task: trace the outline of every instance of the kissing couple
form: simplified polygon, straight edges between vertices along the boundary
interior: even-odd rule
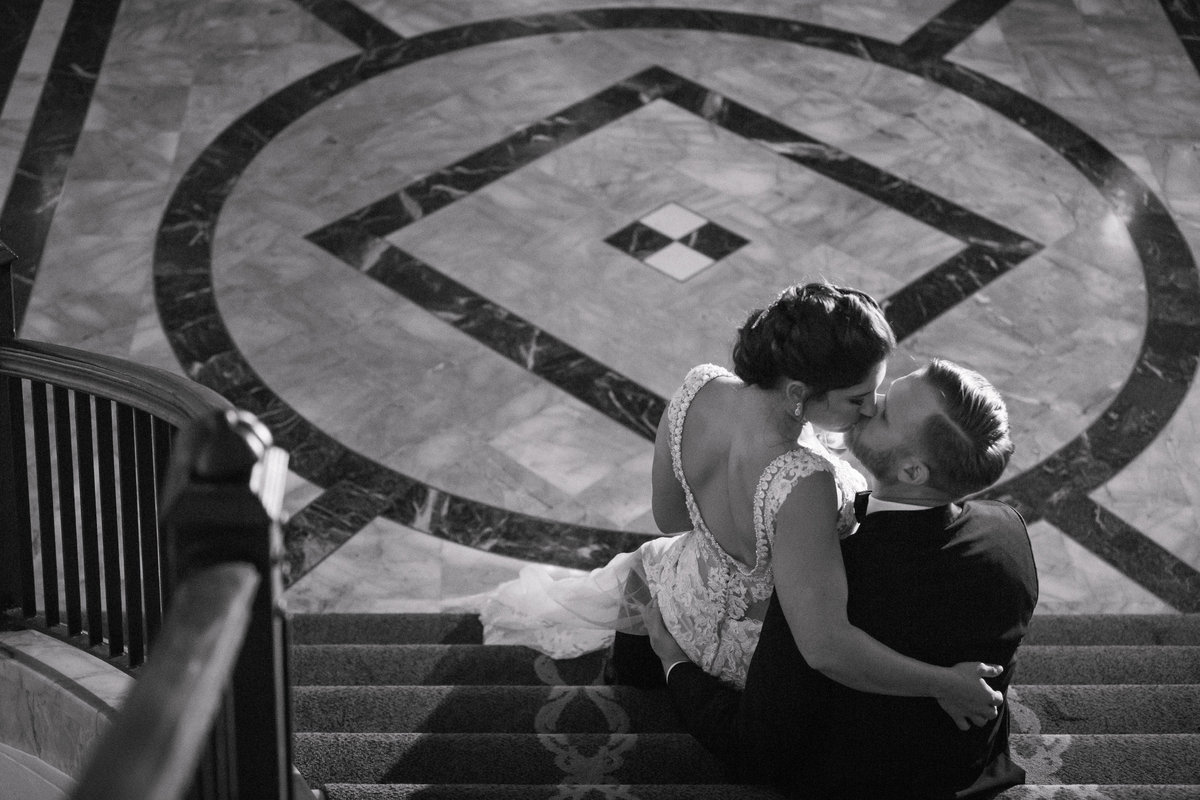
[[[486,643],[524,644],[558,659],[608,647],[610,682],[666,689],[683,723],[742,783],[773,786],[788,797],[816,800],[988,798],[1024,781],[1024,771],[1010,758],[1006,693],[1037,599],[1037,575],[1025,523],[1014,509],[998,501],[966,499],[998,481],[1013,451],[1005,403],[992,385],[974,370],[938,359],[883,386],[896,338],[878,303],[866,293],[822,282],[789,286],[764,308],[752,311],[737,332],[730,369],[708,363],[690,369],[658,425],[652,474],[653,519],[664,534],[590,572],[565,577],[537,564],[486,595],[480,609]],[[869,481],[819,433],[842,434]]]

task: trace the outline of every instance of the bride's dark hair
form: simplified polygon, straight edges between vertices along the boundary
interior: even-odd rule
[[[789,286],[766,308],[752,311],[738,333],[732,356],[734,373],[746,384],[773,388],[780,379],[798,380],[806,384],[812,397],[818,397],[831,390],[851,386],[863,380],[870,369],[890,355],[896,344],[895,336],[878,303],[865,292],[821,282]]]

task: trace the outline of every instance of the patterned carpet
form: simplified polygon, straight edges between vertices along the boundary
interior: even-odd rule
[[[773,798],[772,793],[731,785],[719,763],[682,729],[663,691],[602,685],[603,653],[558,663],[523,647],[483,646],[477,618],[463,615],[308,615],[295,618],[294,691],[297,766],[313,786],[323,786],[331,800],[347,798],[611,798],[615,800],[703,797]],[[1014,757],[1026,768],[1028,783],[1003,797],[1111,800],[1200,798],[1200,615],[1178,617],[1036,616],[1008,699],[1012,715]]]

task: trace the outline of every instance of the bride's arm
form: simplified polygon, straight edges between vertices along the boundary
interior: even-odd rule
[[[674,474],[670,447],[668,413],[664,410],[657,430],[652,470],[652,509],[655,522],[658,528],[665,533],[676,533],[693,529],[682,487]]]
[[[964,731],[971,721],[980,724],[996,715],[995,705],[1003,699],[981,679],[1001,674],[998,667],[964,662],[951,668],[932,665],[898,653],[849,623],[847,616],[847,584],[837,532],[836,490],[830,473],[819,472],[800,480],[779,509],[772,552],[776,589],[784,615],[801,654],[810,666],[836,681],[859,691],[901,696],[926,696],[938,699]]]

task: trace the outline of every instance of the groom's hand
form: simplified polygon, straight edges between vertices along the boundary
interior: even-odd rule
[[[667,629],[660,613],[657,603],[652,602],[643,613],[643,618],[648,632],[651,645],[654,651],[659,658],[666,676],[672,666],[678,663],[691,661],[684,652],[672,635]]]

